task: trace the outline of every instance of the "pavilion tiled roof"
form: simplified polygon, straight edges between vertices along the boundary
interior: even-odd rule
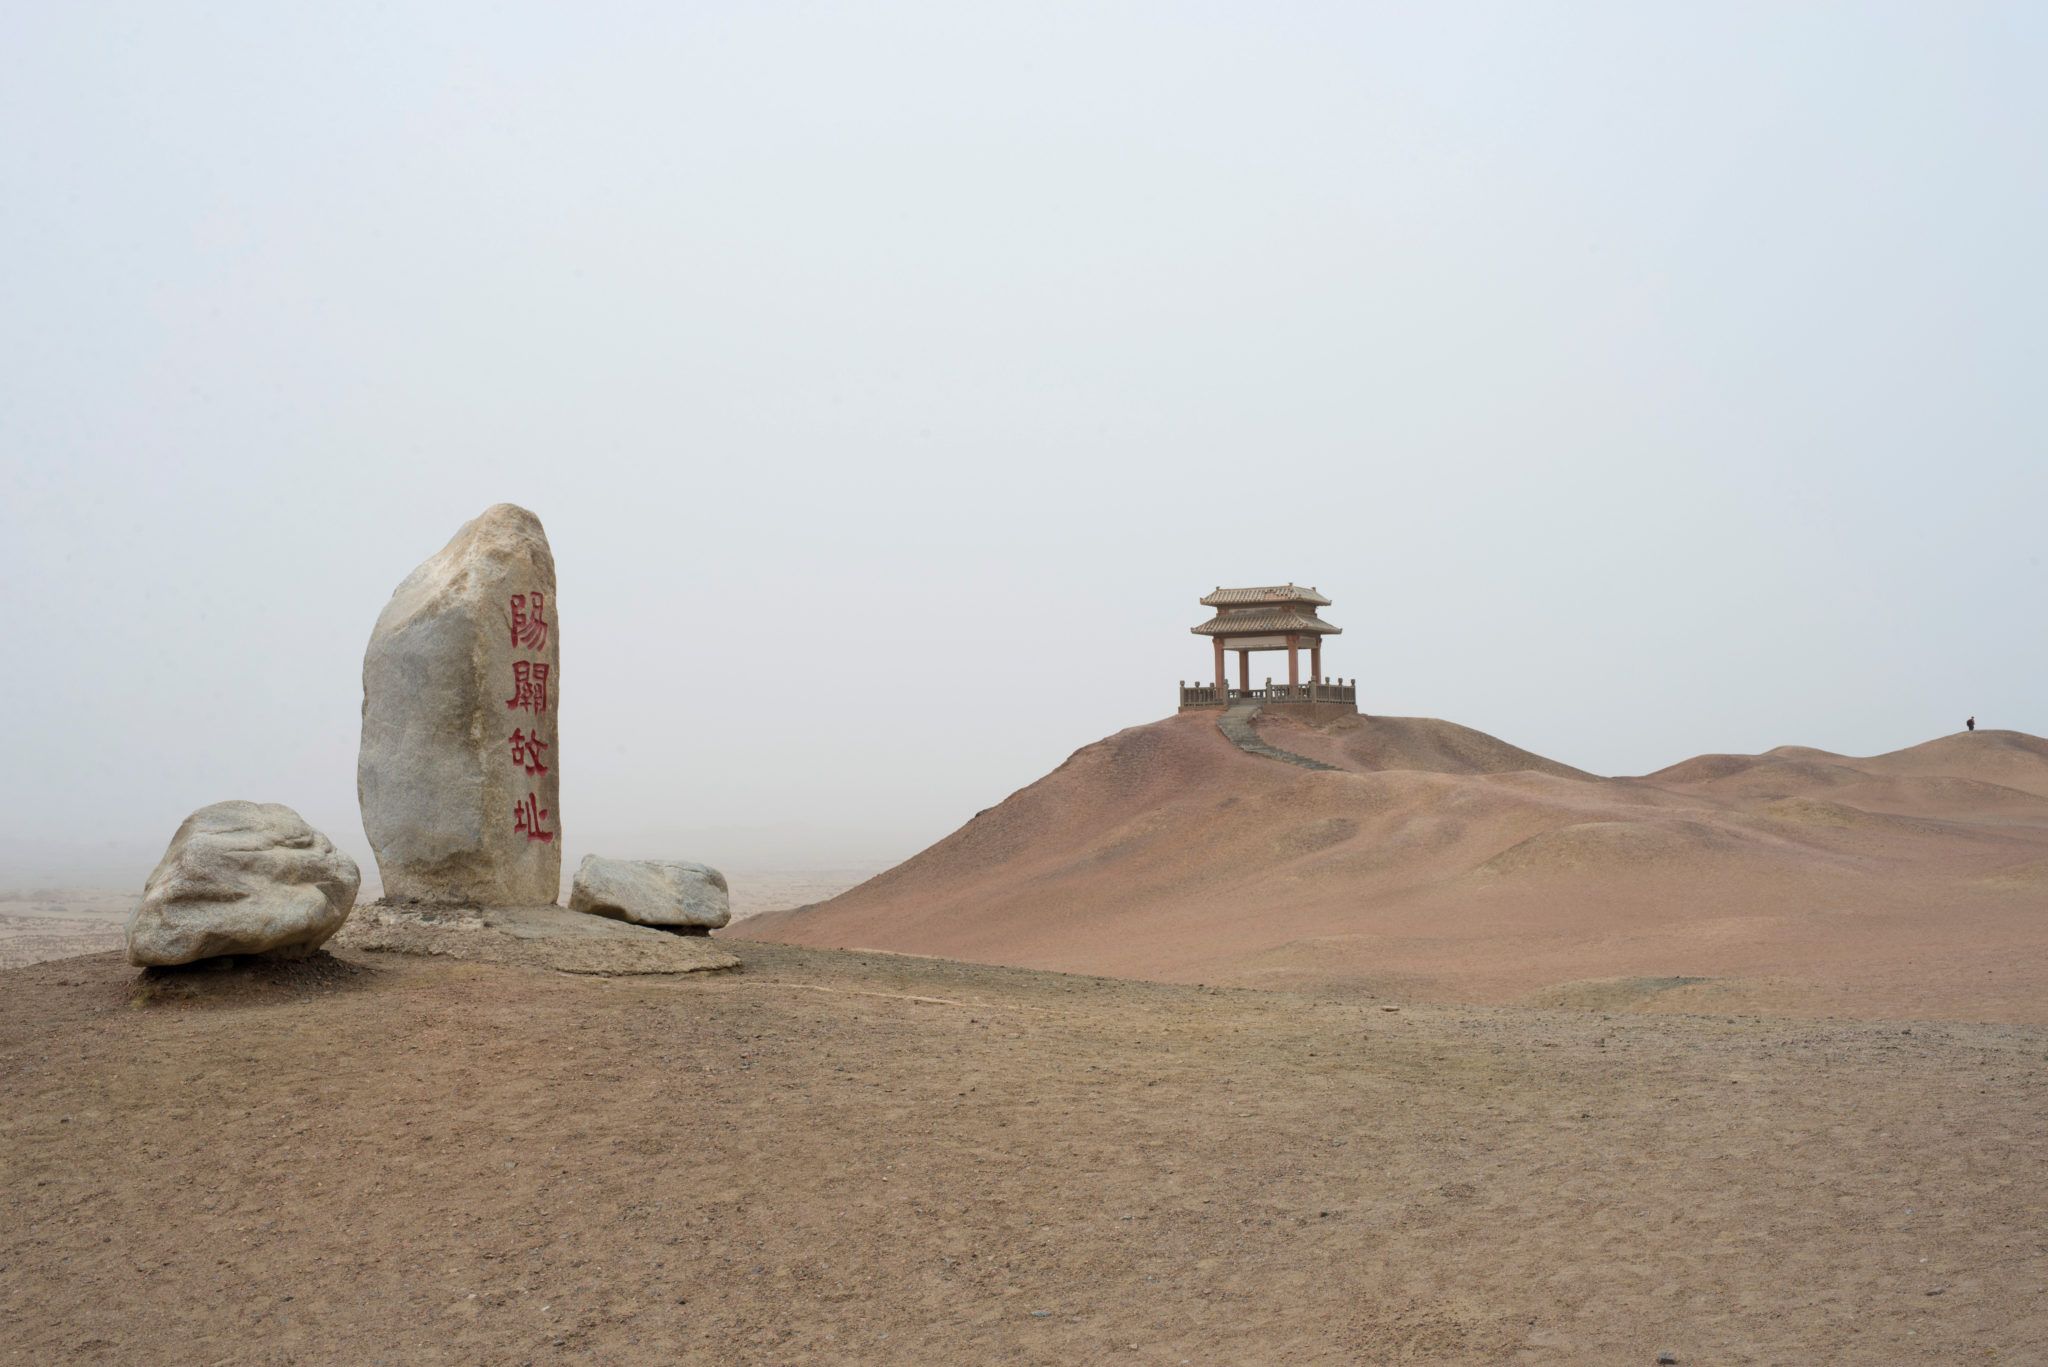
[[[1322,620],[1308,607],[1256,607],[1219,612],[1208,621],[1191,629],[1192,633],[1214,636],[1242,636],[1297,633],[1307,635],[1341,634],[1341,629]]]
[[[1332,601],[1310,588],[1303,588],[1290,584],[1279,586],[1261,586],[1234,588],[1219,587],[1199,600],[1201,604],[1214,607],[1237,607],[1270,604],[1304,603],[1319,606],[1330,606]]]

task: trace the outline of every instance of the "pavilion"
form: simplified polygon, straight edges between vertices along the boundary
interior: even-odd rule
[[[1214,651],[1214,685],[1181,685],[1181,706],[1225,706],[1238,702],[1281,703],[1337,703],[1356,711],[1356,681],[1328,680],[1321,675],[1322,638],[1341,634],[1341,629],[1319,618],[1316,610],[1332,602],[1312,588],[1289,585],[1216,589],[1198,601],[1215,610],[1212,618],[1190,630],[1211,638]],[[1285,687],[1267,681],[1263,688],[1252,687],[1250,657],[1254,652],[1284,650],[1289,660]],[[1238,655],[1238,687],[1228,687],[1226,653],[1235,650]],[[1309,655],[1309,682],[1302,683],[1299,654],[1305,645]]]

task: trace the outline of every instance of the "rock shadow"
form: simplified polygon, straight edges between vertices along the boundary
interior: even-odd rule
[[[338,958],[322,949],[294,956],[267,954],[208,958],[184,965],[142,968],[133,980],[128,1004],[140,1008],[235,1008],[293,1002],[371,987],[384,970],[368,963]]]

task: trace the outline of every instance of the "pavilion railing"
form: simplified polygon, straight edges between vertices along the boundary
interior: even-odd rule
[[[1248,690],[1232,687],[1219,691],[1214,684],[1180,682],[1180,707],[1226,706],[1242,702],[1308,702],[1315,701],[1357,704],[1356,678],[1348,681],[1341,679],[1292,685],[1268,683],[1264,686]]]

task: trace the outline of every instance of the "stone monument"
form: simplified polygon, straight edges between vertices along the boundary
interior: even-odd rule
[[[559,630],[552,555],[539,519],[523,508],[500,503],[463,526],[448,543],[401,582],[378,619],[366,652],[358,783],[365,830],[382,876],[384,900],[394,905],[553,906],[560,892],[561,826],[558,799]]]

